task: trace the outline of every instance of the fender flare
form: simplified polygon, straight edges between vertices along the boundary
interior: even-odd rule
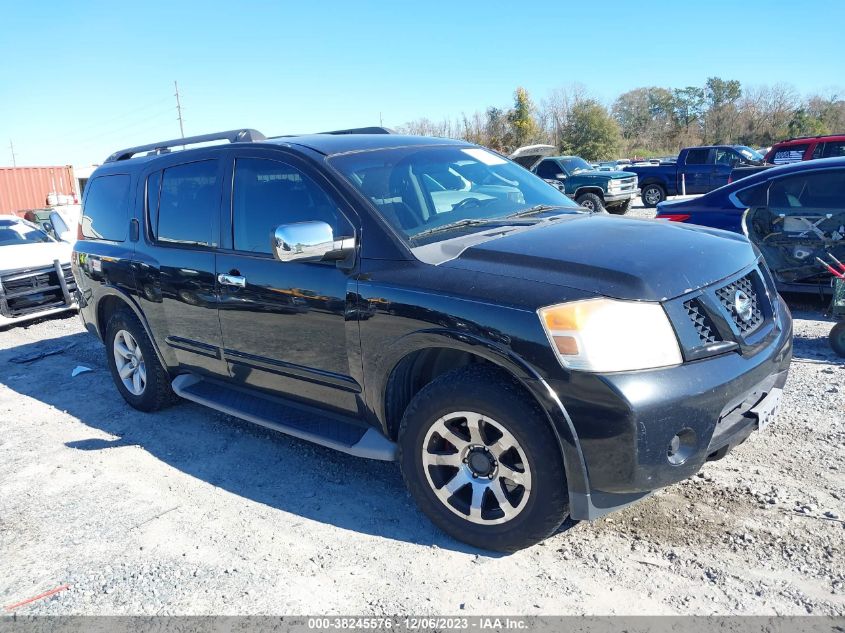
[[[570,417],[559,398],[536,369],[518,355],[491,340],[464,332],[443,328],[433,328],[415,331],[404,336],[380,354],[379,367],[376,372],[378,384],[368,385],[368,390],[373,399],[370,406],[384,433],[389,431],[385,404],[391,376],[398,365],[411,354],[427,349],[438,348],[463,351],[483,358],[510,374],[531,394],[544,413],[556,437],[563,457],[570,497],[574,493],[589,494],[587,469],[578,437]]]
[[[97,336],[104,342],[104,324],[99,323],[99,312],[101,303],[105,298],[113,297],[118,299],[132,310],[144,329],[150,341],[159,361],[164,368],[172,366],[172,363],[168,363],[158,345],[147,320],[144,314],[133,297],[127,292],[121,288],[112,284],[103,283],[99,288],[93,303],[93,313],[95,320],[95,325]]]

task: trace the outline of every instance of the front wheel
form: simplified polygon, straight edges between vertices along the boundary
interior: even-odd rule
[[[586,193],[579,195],[576,199],[576,203],[591,212],[596,212],[600,213],[606,211],[603,200],[599,195],[592,193]]]
[[[653,183],[642,188],[641,195],[642,201],[645,207],[653,208],[666,199],[666,191],[659,185]]]
[[[833,327],[829,335],[829,344],[839,357],[845,357],[845,321],[841,321]]]
[[[404,416],[399,434],[400,464],[406,485],[420,508],[438,527],[457,539],[481,548],[509,552],[533,545],[549,536],[561,525],[569,510],[564,464],[556,437],[541,411],[511,379],[492,368],[471,366],[446,373],[427,386],[413,399]]]

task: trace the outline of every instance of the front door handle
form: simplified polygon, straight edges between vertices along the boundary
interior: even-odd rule
[[[232,286],[243,288],[246,286],[246,279],[244,276],[220,273],[218,276],[218,282],[223,285],[227,285]]]

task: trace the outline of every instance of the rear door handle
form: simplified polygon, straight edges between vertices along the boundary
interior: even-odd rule
[[[218,276],[218,282],[223,285],[227,285],[232,286],[243,288],[246,286],[246,278],[243,276],[227,274],[220,273]]]

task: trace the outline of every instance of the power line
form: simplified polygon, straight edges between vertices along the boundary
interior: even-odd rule
[[[16,167],[16,153],[15,153],[12,139],[10,137],[9,142],[9,146],[10,148],[13,167]]]
[[[181,138],[185,138],[183,126],[183,122],[179,91],[178,84],[176,80],[174,80],[177,113],[180,130]]]

